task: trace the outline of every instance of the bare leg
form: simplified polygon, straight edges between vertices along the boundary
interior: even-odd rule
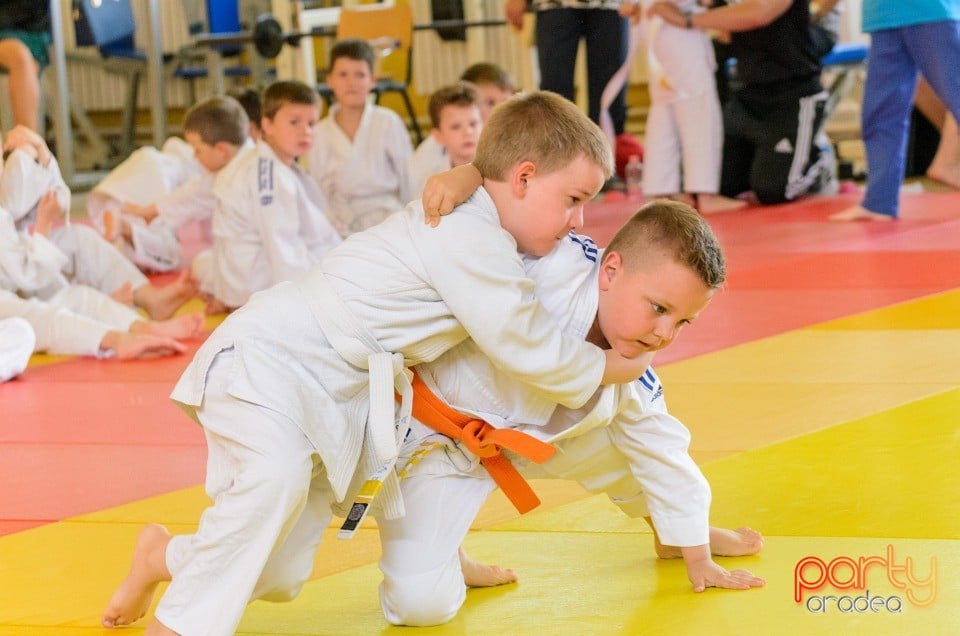
[[[39,104],[40,92],[38,73],[38,65],[26,45],[14,38],[10,38],[0,41],[0,66],[7,70],[10,100],[14,124],[24,125],[34,131],[38,129]]]
[[[461,546],[459,553],[461,568],[467,587],[490,587],[517,582],[518,578],[513,570],[503,568],[499,566],[482,564],[472,559]]]
[[[162,287],[156,287],[149,283],[142,285],[134,290],[134,301],[136,305],[144,309],[152,320],[164,320],[171,317],[183,304],[196,295],[196,286],[189,271],[183,271],[174,282]]]
[[[829,216],[829,220],[834,221],[875,221],[886,222],[893,221],[894,217],[869,211],[861,206],[857,205]]]
[[[935,155],[926,173],[929,178],[960,190],[960,132],[956,121],[952,115],[947,115],[941,131],[941,138]]]
[[[164,527],[153,524],[143,528],[138,537],[130,570],[111,598],[102,616],[102,624],[106,627],[114,627],[131,624],[144,616],[149,608],[157,585],[162,581],[169,581],[172,577],[166,565],[166,549],[171,537]]]
[[[173,338],[179,340],[197,338],[201,336],[205,318],[199,313],[192,313],[161,321],[135,321],[130,328],[130,332]]]

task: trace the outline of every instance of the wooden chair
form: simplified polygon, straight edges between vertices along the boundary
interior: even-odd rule
[[[387,56],[378,59],[379,65],[373,70],[377,79],[373,91],[376,104],[384,93],[398,93],[402,99],[418,144],[423,138],[409,94],[412,64],[413,15],[408,4],[387,6],[377,5],[360,5],[353,8],[341,10],[337,28],[337,39],[361,39],[371,41],[387,38],[396,44]],[[326,83],[318,83],[317,90],[328,104],[333,101],[333,92]]]

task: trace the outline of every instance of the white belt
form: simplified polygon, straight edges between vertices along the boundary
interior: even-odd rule
[[[412,404],[412,387],[402,354],[386,352],[364,326],[356,319],[337,294],[323,274],[315,272],[307,278],[308,290],[301,286],[302,281],[297,283],[321,329],[335,351],[349,363],[357,368],[369,370],[370,409],[364,435],[364,442],[360,465],[367,478],[362,486],[338,535],[339,538],[350,538],[355,533],[377,495],[383,488],[382,503],[387,518],[395,518],[404,514],[397,476],[394,471],[399,449],[408,434]],[[400,413],[395,416],[395,392],[401,395]]]

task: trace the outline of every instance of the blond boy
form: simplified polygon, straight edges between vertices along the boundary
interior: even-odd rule
[[[482,128],[479,95],[475,86],[462,80],[456,84],[438,89],[430,96],[429,111],[432,125],[431,136],[433,143],[442,149],[442,153],[420,152],[420,147],[410,159],[408,166],[409,190],[412,198],[419,198],[427,179],[432,175],[472,162]]]
[[[485,176],[484,188],[435,229],[427,226],[419,203],[337,246],[304,277],[257,294],[208,338],[171,396],[203,425],[208,441],[208,488],[215,504],[204,513],[196,534],[173,538],[157,525],[141,532],[131,570],[103,613],[106,626],[124,625],[145,615],[156,583],[172,578],[146,634],[232,634],[251,599],[290,600],[309,575],[314,553],[335,507],[345,512],[362,486],[379,493],[373,502],[387,519],[403,515],[403,505],[392,467],[407,429],[410,387],[404,368],[433,359],[469,337],[517,381],[538,388],[556,402],[577,408],[603,383],[626,381],[642,372],[641,364],[561,333],[534,297],[517,250],[539,255],[548,254],[569,231],[582,225],[583,204],[596,194],[612,168],[611,150],[602,132],[570,103],[550,93],[537,93],[520,100],[489,125],[478,148],[477,164]],[[397,416],[394,411],[394,391],[405,397]]]
[[[213,191],[216,201],[212,224],[213,246],[210,260],[200,259],[194,266],[194,274],[208,303],[207,313],[236,308],[244,304],[252,294],[282,281],[294,280],[341,240],[325,214],[327,203],[316,184],[296,161],[314,145],[316,124],[319,116],[319,99],[314,89],[300,82],[280,81],[268,86],[263,97],[262,138],[255,146],[240,153],[216,175]]]
[[[343,237],[375,225],[392,213],[400,210],[411,198],[408,191],[407,166],[412,150],[409,133],[399,116],[391,110],[369,103],[369,97],[375,83],[373,50],[367,41],[350,39],[337,42],[330,51],[330,70],[325,80],[335,95],[336,102],[318,126],[317,141],[309,155],[309,170],[329,202],[329,214]]]

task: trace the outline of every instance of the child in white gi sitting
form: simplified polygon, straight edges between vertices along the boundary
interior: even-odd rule
[[[646,518],[653,528],[657,554],[664,558],[683,556],[695,592],[711,586],[743,590],[764,582],[744,570],[729,572],[711,560],[711,554],[734,556],[757,553],[763,545],[760,534],[749,529],[728,530],[709,527],[710,488],[688,453],[689,431],[666,411],[661,383],[650,367],[634,383],[602,388],[586,405],[578,409],[558,408],[544,395],[510,380],[469,340],[435,361],[416,368],[423,382],[457,411],[488,422],[497,429],[512,429],[553,444],[561,451],[539,465],[519,457],[512,460],[525,477],[575,479],[591,491],[605,493],[630,516]],[[705,307],[725,277],[724,260],[715,236],[697,212],[681,202],[659,201],[644,207],[619,231],[606,251],[599,250],[589,238],[572,234],[548,256],[525,260],[539,298],[567,332],[628,357],[648,355],[667,346]],[[416,425],[401,455],[403,461],[418,456],[405,470],[401,488],[407,513],[402,519],[377,519],[383,546],[381,604],[390,623],[425,626],[450,621],[464,601],[466,585],[487,585],[516,580],[512,573],[481,567],[458,550],[481,504],[498,484],[465,445]]]
[[[472,84],[461,81],[456,84],[440,88],[432,94],[428,105],[432,127],[430,139],[444,151],[436,156],[426,152],[415,152],[408,163],[409,190],[412,198],[419,198],[427,179],[431,176],[457,166],[469,163],[473,160],[482,127],[482,121],[478,91]]]
[[[152,320],[167,320],[196,292],[188,271],[166,286],[154,285],[129,261],[90,227],[79,224],[56,225],[60,218],[70,207],[70,193],[46,144],[36,133],[23,127],[18,127],[7,133],[3,147],[9,153],[0,172],[0,207],[4,209],[2,228],[8,247],[2,252],[9,280],[4,287],[25,297],[47,298],[68,283],[91,286],[125,304],[134,304],[144,310]],[[34,220],[45,228],[32,236],[26,231]],[[45,202],[48,211],[41,222],[38,214]]]
[[[408,191],[407,164],[412,152],[412,147],[407,129],[398,115],[391,110],[367,102],[375,82],[373,48],[364,40],[342,40],[331,47],[330,68],[326,81],[337,100],[318,127],[317,140],[309,155],[309,171],[320,186],[329,203],[329,215],[343,236],[375,225],[392,213],[400,210],[412,198]]]
[[[515,381],[539,388],[553,401],[577,408],[603,383],[630,381],[646,366],[562,333],[535,299],[518,251],[544,256],[581,223],[584,204],[597,193],[612,169],[612,153],[605,136],[575,105],[552,93],[538,92],[508,102],[490,117],[474,161],[485,176],[484,187],[436,228],[428,227],[418,202],[368,230],[352,235],[303,277],[254,295],[244,307],[231,314],[205,343],[171,395],[203,426],[208,442],[208,490],[215,503],[204,512],[196,534],[172,537],[160,526],[147,526],[139,537],[129,574],[102,614],[104,626],[129,624],[145,614],[158,581],[171,580],[146,634],[233,634],[249,600],[292,600],[310,575],[314,554],[335,507],[357,523],[370,500],[390,519],[404,514],[393,464],[407,430],[410,390],[406,367],[431,360],[469,337]],[[395,417],[395,390],[405,398]]]
[[[173,293],[155,288],[146,283],[132,290],[129,278],[123,283],[123,267],[130,268],[138,277],[143,275],[90,228],[75,225],[57,230],[59,243],[52,242],[54,226],[62,215],[63,205],[57,194],[70,194],[64,188],[48,190],[33,207],[35,214],[20,215],[24,229],[18,229],[14,215],[0,206],[0,318],[20,317],[28,322],[35,336],[31,349],[57,354],[104,356],[114,356],[121,359],[183,352],[185,348],[177,339],[198,337],[202,326],[202,315],[195,314],[157,321],[143,318],[139,313],[99,290],[81,282],[106,284],[114,289],[119,288],[118,296],[148,297],[154,310],[172,311],[178,299],[178,284],[168,285]],[[48,163],[44,167],[31,158],[36,146],[25,143],[13,151],[0,178],[0,205],[27,206],[26,186],[42,180],[27,177],[49,177],[48,171],[56,171],[55,159],[41,155]],[[31,234],[24,227],[29,216],[37,219]],[[20,133],[7,135],[6,143],[13,144],[21,137]],[[73,246],[68,255],[60,246],[66,243]]]
[[[94,188],[87,200],[88,217],[102,227],[104,235],[138,266],[149,271],[164,272],[183,269],[183,250],[178,233],[191,223],[198,223],[208,246],[212,241],[210,226],[215,203],[213,188],[215,175],[230,162],[247,143],[248,118],[242,106],[231,97],[211,97],[187,110],[183,126],[188,153],[182,152],[183,140],[170,138],[161,152],[149,147],[138,149]]]
[[[307,153],[314,144],[319,110],[319,99],[314,89],[297,81],[280,81],[268,86],[263,97],[262,138],[254,147],[242,152],[216,176],[214,191],[216,202],[212,226],[214,241],[211,260],[198,262],[193,270],[207,302],[207,313],[214,313],[241,307],[253,293],[299,276],[341,240],[325,214],[326,201],[316,183],[297,165],[297,158]]]

